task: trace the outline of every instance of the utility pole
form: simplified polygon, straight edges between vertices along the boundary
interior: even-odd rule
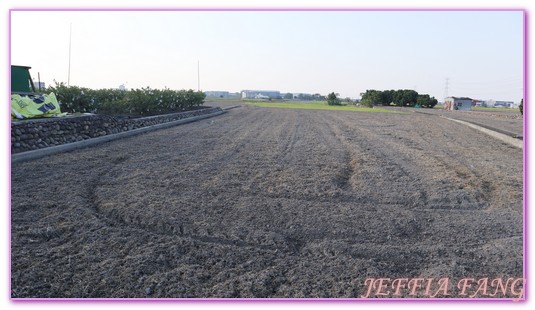
[[[67,86],[70,86],[70,80],[71,62],[71,49],[72,31],[72,21],[70,24],[69,42],[69,51],[68,68],[68,77]]]
[[[444,99],[448,97],[449,93],[449,78],[445,78],[445,84],[444,95]]]
[[[198,91],[200,91],[200,70],[199,59],[198,61],[198,67],[197,65],[198,69],[197,67],[198,71]]]

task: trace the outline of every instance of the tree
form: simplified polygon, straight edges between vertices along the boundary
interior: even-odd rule
[[[341,105],[341,101],[340,100],[334,92],[331,92],[327,97],[327,101],[328,105]]]
[[[438,100],[433,97],[431,97],[427,94],[422,94],[424,95],[418,95],[416,102],[416,104],[426,108],[433,108],[438,102]]]
[[[404,89],[406,90],[387,90],[383,91],[373,90],[366,90],[366,92],[361,94],[360,106],[372,107],[375,105],[383,105],[387,106],[393,103],[398,106],[410,106],[412,107],[418,104],[424,107],[432,108],[439,103],[434,97],[431,97],[427,94],[419,95],[416,91]]]
[[[369,99],[361,99],[361,101],[359,103],[360,106],[365,107],[372,108],[373,106],[373,104],[371,100]]]
[[[360,95],[362,96],[361,103],[362,105],[371,107],[371,106],[380,104],[381,102],[381,93],[383,92],[376,90],[366,90],[366,92]]]
[[[523,100],[522,98],[519,106],[519,109],[522,116],[523,114]]]
[[[380,104],[387,106],[394,101],[394,97],[395,91],[393,90],[388,90],[380,92],[379,97]]]
[[[417,91],[412,90],[408,90],[406,89],[404,90],[397,90],[394,95],[393,98],[393,102],[398,106],[415,106],[418,95]]]
[[[326,97],[321,95],[322,94],[317,93],[313,95],[313,99],[316,100],[326,100]]]
[[[314,96],[310,94],[303,94],[301,93],[296,97],[300,100],[308,101],[313,100],[314,100]]]
[[[291,93],[287,93],[284,95],[284,99],[293,99],[293,94]]]

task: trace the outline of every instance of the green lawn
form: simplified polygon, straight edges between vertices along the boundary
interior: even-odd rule
[[[356,107],[352,105],[344,106],[330,106],[324,101],[302,101],[280,102],[273,102],[265,101],[261,102],[257,101],[242,101],[242,103],[248,104],[260,107],[279,108],[302,109],[329,110],[353,111],[362,112],[379,112],[394,113],[398,113],[398,112],[376,107],[374,108]]]

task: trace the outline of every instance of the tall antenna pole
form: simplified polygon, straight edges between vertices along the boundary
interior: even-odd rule
[[[446,78],[445,81],[444,97],[445,98],[447,98],[449,94],[449,78]]]
[[[198,91],[200,91],[200,72],[199,59],[198,61],[198,69],[197,67],[198,71]]]
[[[70,86],[70,80],[71,62],[71,49],[72,31],[72,23],[70,23],[69,43],[69,52],[68,69],[68,79],[67,86]]]

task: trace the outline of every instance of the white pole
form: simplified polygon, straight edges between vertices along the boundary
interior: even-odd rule
[[[71,62],[71,48],[72,30],[72,23],[70,23],[70,27],[69,42],[69,52],[68,69],[68,79],[67,86],[70,86],[70,80]]]

